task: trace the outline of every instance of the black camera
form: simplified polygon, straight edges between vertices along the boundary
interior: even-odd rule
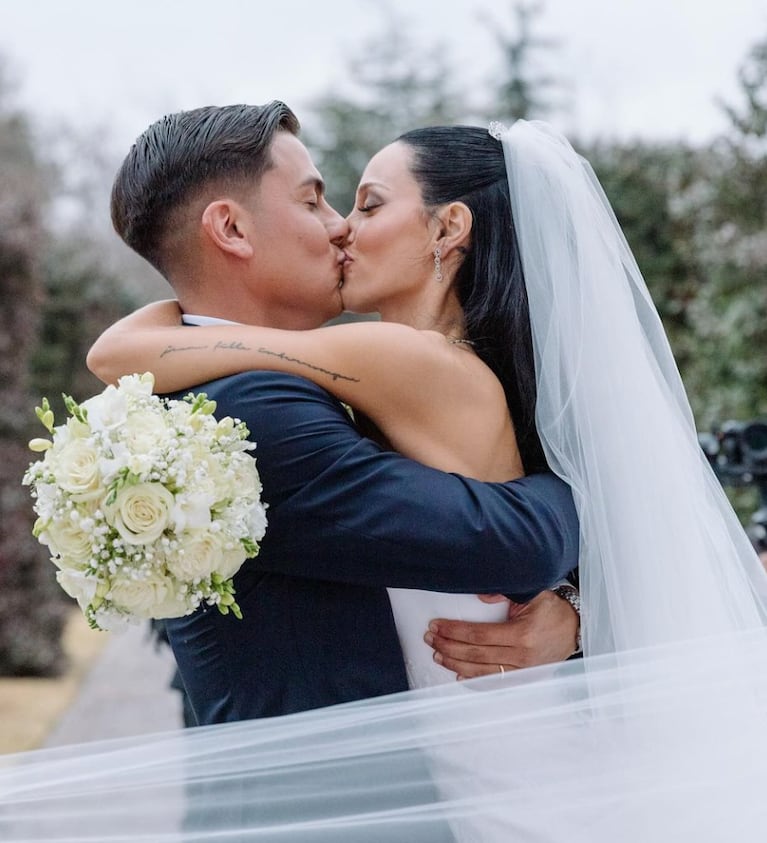
[[[708,434],[699,434],[699,441],[714,471],[722,484],[737,487],[755,486],[760,491],[761,507],[754,513],[746,530],[752,542],[759,552],[767,551],[767,422],[760,420],[746,422],[728,421]]]
[[[727,484],[742,486],[767,482],[767,421],[738,422],[729,420],[708,434],[699,434],[699,441],[718,477]]]

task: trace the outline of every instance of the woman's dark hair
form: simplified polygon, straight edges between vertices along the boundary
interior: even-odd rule
[[[459,201],[468,206],[473,216],[471,243],[455,277],[456,291],[464,311],[466,336],[475,343],[476,352],[500,379],[514,423],[520,452],[527,473],[548,469],[535,425],[536,383],[526,286],[513,223],[507,173],[502,145],[483,128],[467,126],[440,126],[409,131],[397,139],[412,150],[410,170],[420,187],[424,203],[428,207]]]
[[[151,125],[136,141],[117,173],[111,193],[111,212],[114,228],[126,243],[163,273],[167,274],[168,257],[165,241],[165,232],[173,227],[173,214],[212,183],[230,185],[252,183],[273,165],[269,150],[275,134],[279,129],[297,135],[299,123],[293,112],[281,101],[273,101],[263,106],[244,105],[210,106],[168,115]]]

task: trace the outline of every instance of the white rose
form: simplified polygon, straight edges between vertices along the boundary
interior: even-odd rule
[[[67,519],[56,519],[48,523],[44,532],[40,537],[41,541],[48,546],[53,553],[61,556],[62,560],[54,560],[60,568],[70,567],[78,569],[84,567],[91,557],[91,533],[84,531],[79,524]]]
[[[119,491],[113,504],[106,508],[106,520],[116,529],[127,543],[135,545],[150,544],[159,538],[168,526],[171,512],[174,505],[173,495],[160,483],[142,483],[131,486],[127,486]]]
[[[194,457],[194,466],[192,474],[196,489],[204,492],[212,497],[215,502],[229,497],[232,490],[230,482],[227,478],[219,456],[210,452],[205,445],[199,444],[193,449]]]
[[[167,425],[161,413],[146,411],[129,415],[121,429],[120,438],[134,455],[144,455],[157,448],[165,446],[171,439],[171,431]]]
[[[232,458],[231,469],[234,476],[234,487],[238,496],[248,497],[256,499],[260,496],[262,489],[259,475],[256,468],[255,460],[250,456],[244,453],[235,453]]]
[[[188,608],[176,594],[170,579],[156,572],[152,572],[140,579],[123,578],[113,581],[107,597],[115,608],[141,618],[157,618],[178,617],[188,613]]]
[[[103,492],[100,470],[100,457],[98,451],[85,439],[72,439],[62,446],[52,461],[51,467],[54,472],[58,485],[76,501],[90,500],[99,497]]]
[[[176,552],[169,556],[167,562],[168,570],[178,579],[185,582],[208,579],[212,573],[220,571],[224,561],[224,548],[219,535],[205,530],[187,532],[179,537],[180,552]]]
[[[232,548],[223,550],[221,563],[217,571],[224,579],[229,579],[237,573],[248,556],[240,542],[234,542]]]

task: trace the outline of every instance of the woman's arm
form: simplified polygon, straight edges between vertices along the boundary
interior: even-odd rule
[[[399,424],[422,424],[434,411],[434,406],[458,403],[470,406],[476,377],[460,374],[470,355],[458,355],[441,335],[391,323],[362,322],[302,331],[293,331],[244,325],[182,326],[178,306],[173,300],[148,305],[107,329],[90,351],[87,361],[89,368],[105,382],[112,382],[122,375],[138,371],[152,371],[158,392],[174,392],[225,376],[253,369],[268,370],[303,376],[370,416],[386,433],[389,419]]]

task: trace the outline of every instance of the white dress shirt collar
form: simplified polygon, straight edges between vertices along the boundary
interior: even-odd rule
[[[201,326],[204,325],[236,325],[241,323],[215,317],[211,317],[203,315],[189,314],[183,314],[182,321],[185,324]]]

